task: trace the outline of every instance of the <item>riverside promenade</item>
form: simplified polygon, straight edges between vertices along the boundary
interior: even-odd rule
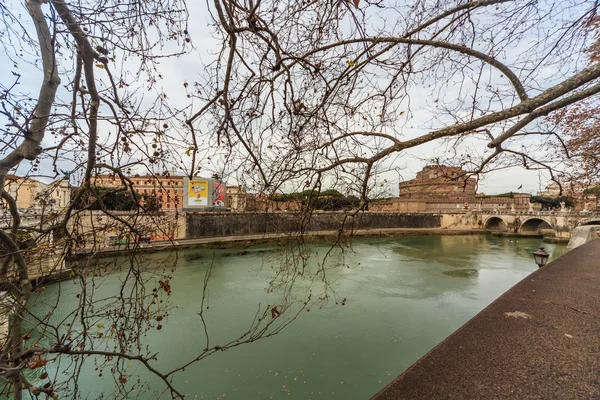
[[[600,240],[595,240],[573,250],[533,273],[513,287],[418,361],[373,397],[372,400],[429,399],[600,399]]]

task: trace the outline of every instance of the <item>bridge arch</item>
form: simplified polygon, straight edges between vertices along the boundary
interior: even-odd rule
[[[486,230],[500,232],[506,232],[508,229],[508,225],[504,219],[500,217],[496,216],[492,216],[485,221],[484,225],[484,229]]]
[[[554,230],[554,228],[549,222],[541,218],[537,218],[533,217],[535,218],[531,218],[524,220],[519,229],[519,232],[523,234],[534,234],[541,235],[543,230],[549,229]]]

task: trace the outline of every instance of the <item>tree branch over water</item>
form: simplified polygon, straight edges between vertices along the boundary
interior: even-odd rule
[[[515,165],[549,170],[553,178],[561,174],[555,151],[544,148],[549,140],[569,157],[582,159],[588,171],[597,171],[597,157],[590,156],[598,133],[590,123],[600,87],[597,5],[572,0],[533,2],[510,0],[449,1],[425,0],[391,3],[380,0],[347,1],[216,0],[194,5],[211,24],[208,34],[188,25],[190,12],[184,0],[148,1],[123,4],[119,1],[13,0],[0,4],[0,46],[11,64],[0,80],[0,185],[10,221],[0,230],[1,278],[11,325],[0,355],[0,375],[7,383],[1,392],[20,400],[25,393],[84,397],[79,378],[86,362],[115,376],[114,396],[125,398],[157,389],[133,381],[125,362],[137,361],[163,382],[160,389],[182,399],[174,378],[185,369],[215,353],[278,334],[312,304],[338,299],[327,270],[343,264],[356,217],[369,209],[369,202],[385,191],[384,177],[391,171],[406,173],[414,160],[459,166],[474,176]],[[210,270],[205,277],[198,313],[203,347],[169,370],[158,369],[159,351],[149,347],[143,336],[162,327],[175,307],[171,302],[171,285],[179,254],[173,251],[156,265],[149,261],[141,241],[153,235],[163,237],[165,246],[174,244],[181,213],[156,211],[136,189],[135,181],[159,181],[157,188],[169,194],[168,178],[176,173],[190,177],[212,174],[235,181],[267,206],[277,192],[300,192],[298,227],[266,262],[274,266],[267,292],[281,294],[281,304],[258,305],[246,331],[219,344],[209,334],[207,298]],[[340,218],[339,230],[330,251],[313,263],[315,250],[304,236],[314,219],[315,203],[329,186],[357,201]],[[68,275],[77,286],[74,309],[68,311],[62,303],[71,293],[62,285],[50,305],[44,303],[44,275],[62,271],[65,258],[73,263]],[[37,179],[47,181],[50,191],[38,195],[39,210],[34,222],[18,205],[13,174],[23,175],[20,186]],[[111,237],[126,241],[121,257],[110,260],[100,257]],[[67,205],[54,207],[50,193],[64,185],[75,187]],[[299,282],[320,283],[325,293],[313,296],[309,289],[297,293]],[[110,278],[119,279],[117,291],[103,292],[103,283]],[[24,6],[31,20],[21,22],[17,16]],[[585,133],[578,136],[569,126],[573,123]],[[115,185],[109,190],[103,187],[112,177]],[[200,52],[202,64],[189,60]]]

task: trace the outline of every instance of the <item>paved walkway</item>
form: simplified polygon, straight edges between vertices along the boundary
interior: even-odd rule
[[[372,400],[465,399],[600,399],[600,239],[581,246],[530,275],[512,288],[417,362],[376,395]]]

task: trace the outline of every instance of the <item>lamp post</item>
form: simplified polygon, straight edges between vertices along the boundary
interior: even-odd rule
[[[545,251],[543,247],[540,247],[537,251],[533,252],[534,259],[539,268],[545,266],[549,257],[549,254]]]

